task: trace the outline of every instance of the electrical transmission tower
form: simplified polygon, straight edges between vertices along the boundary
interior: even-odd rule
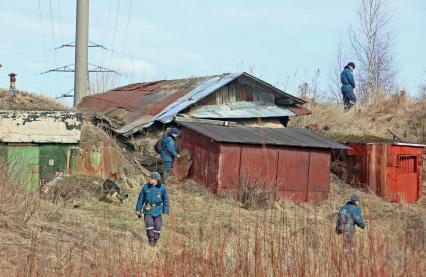
[[[89,0],[77,0],[76,14],[76,38],[75,42],[67,43],[53,49],[54,52],[62,48],[69,47],[75,47],[75,63],[52,69],[45,71],[40,74],[44,74],[54,72],[74,72],[74,89],[71,90],[65,93],[61,96],[56,98],[69,97],[74,97],[74,107],[76,107],[83,98],[88,95],[90,90],[88,73],[111,73],[120,74],[115,71],[98,65],[90,64],[88,61],[88,47],[100,48],[104,50],[109,50],[102,45],[92,42],[88,40],[89,34],[88,28],[89,24]],[[72,95],[72,90],[75,93]]]

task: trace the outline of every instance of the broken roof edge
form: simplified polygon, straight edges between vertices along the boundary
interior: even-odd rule
[[[220,75],[205,76],[209,78],[195,88],[166,107],[156,115],[147,121],[144,119],[140,119],[130,123],[118,129],[111,129],[115,132],[125,137],[128,137],[142,130],[151,126],[156,122],[160,122],[166,124],[173,121],[178,113],[206,97],[218,89],[241,77],[244,77],[255,83],[257,83],[279,94],[290,98],[294,100],[296,104],[302,105],[308,102],[297,97],[287,93],[273,86],[272,85],[245,72],[240,72],[236,73],[224,73]],[[109,92],[116,90],[114,89]]]
[[[200,85],[192,90],[169,105],[165,108],[159,113],[153,117],[149,121],[141,122],[133,122],[121,128],[113,131],[126,137],[128,137],[140,131],[153,125],[156,121],[161,122],[165,124],[172,122],[175,118],[178,113],[211,94],[219,88],[230,83],[231,82],[242,75],[244,72],[239,73],[227,73],[220,75],[215,75],[205,81]],[[194,98],[199,94],[200,98]],[[224,79],[221,83],[218,81]]]

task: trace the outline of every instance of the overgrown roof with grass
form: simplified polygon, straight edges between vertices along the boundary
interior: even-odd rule
[[[39,94],[21,91],[18,91],[15,97],[11,97],[9,91],[4,89],[0,89],[0,110],[18,110],[41,111],[61,111],[72,110],[51,98],[44,96]]]

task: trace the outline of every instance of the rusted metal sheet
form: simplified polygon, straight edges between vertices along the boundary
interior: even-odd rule
[[[108,139],[102,141],[97,145],[87,143],[81,148],[75,148],[70,150],[70,159],[67,170],[67,173],[71,175],[80,175],[98,176],[104,178],[112,177],[111,175],[118,172],[120,157],[120,153],[114,146],[114,141]]]
[[[204,77],[175,80],[166,80],[149,83],[140,83],[118,88],[107,92],[86,97],[81,102],[78,107],[80,111],[91,112],[98,112],[103,114],[108,117],[117,117],[124,124],[119,128],[112,128],[117,133],[127,137],[141,130],[150,126],[156,122],[168,123],[174,120],[175,116],[179,113],[208,97],[207,103],[213,103],[217,104],[218,98],[210,98],[209,96],[218,90],[220,93],[220,102],[226,101],[233,102],[240,98],[243,101],[268,102],[268,97],[273,99],[273,96],[291,98],[295,104],[300,105],[306,103],[305,101],[282,91],[271,85],[246,73],[226,73],[226,74]],[[239,81],[237,86],[240,90],[229,89],[227,85],[234,81]],[[262,89],[259,93],[253,91],[258,88]],[[252,97],[245,95],[251,93]]]
[[[424,145],[389,143],[346,143],[351,149],[343,152],[342,159],[345,165],[347,174],[346,182],[353,184],[368,186],[371,191],[377,195],[390,202],[402,202],[413,203],[419,200],[422,196],[422,170],[424,149]]]
[[[304,107],[300,105],[296,104],[287,108],[296,115],[300,116],[304,115],[308,115],[311,114],[311,111]]]
[[[322,202],[328,198],[330,190],[330,170],[326,170],[330,168],[330,152],[326,151],[316,150],[316,151],[310,151],[309,172],[308,189],[307,194],[307,198],[306,202],[318,203]]]
[[[297,149],[283,149],[279,151],[279,157],[278,174],[277,179],[281,184],[282,189],[278,191],[278,196],[288,198],[296,202],[307,202],[307,196],[309,177],[309,162],[310,156],[308,151],[301,150]]]
[[[182,181],[187,177],[192,164],[192,159],[190,154],[188,150],[186,149],[182,149],[181,147],[182,151],[178,154],[180,154],[180,157],[175,159],[174,163],[173,168],[172,170],[178,181]]]
[[[64,111],[0,111],[0,142],[11,143],[55,143],[74,144],[80,141],[82,117],[80,113]]]
[[[205,137],[190,130],[186,130],[188,131],[183,132],[180,140],[180,144],[182,148],[186,148],[190,152],[192,159],[192,166],[190,171],[190,175],[197,181],[201,183],[206,185],[212,192],[217,193],[218,189],[218,180],[219,158],[219,146],[217,143],[213,143]]]
[[[259,185],[263,186],[266,189],[275,189],[277,177],[278,161],[278,151],[272,148],[246,145],[247,146],[242,146],[241,157],[240,172],[240,176],[243,180],[247,179],[247,180],[259,182]]]
[[[181,140],[181,145],[189,150],[193,158],[193,165],[191,169],[191,176],[197,181],[209,188],[213,193],[220,194],[237,190],[240,182],[250,182],[259,181],[265,189],[275,191],[278,198],[286,197],[298,202],[322,202],[328,197],[330,188],[330,150],[307,148],[295,148],[284,146],[238,144],[213,141],[208,137],[188,128],[184,128]]]
[[[220,148],[219,167],[218,176],[220,176],[219,181],[219,185],[217,193],[222,194],[230,190],[235,190],[238,186],[240,179],[240,169],[241,155],[242,149],[240,145],[232,144],[221,144]]]

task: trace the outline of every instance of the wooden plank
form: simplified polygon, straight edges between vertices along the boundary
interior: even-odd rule
[[[229,97],[229,101],[231,102],[235,102],[237,101],[236,98],[237,100],[236,95],[236,91],[235,86],[229,86],[228,89]]]

